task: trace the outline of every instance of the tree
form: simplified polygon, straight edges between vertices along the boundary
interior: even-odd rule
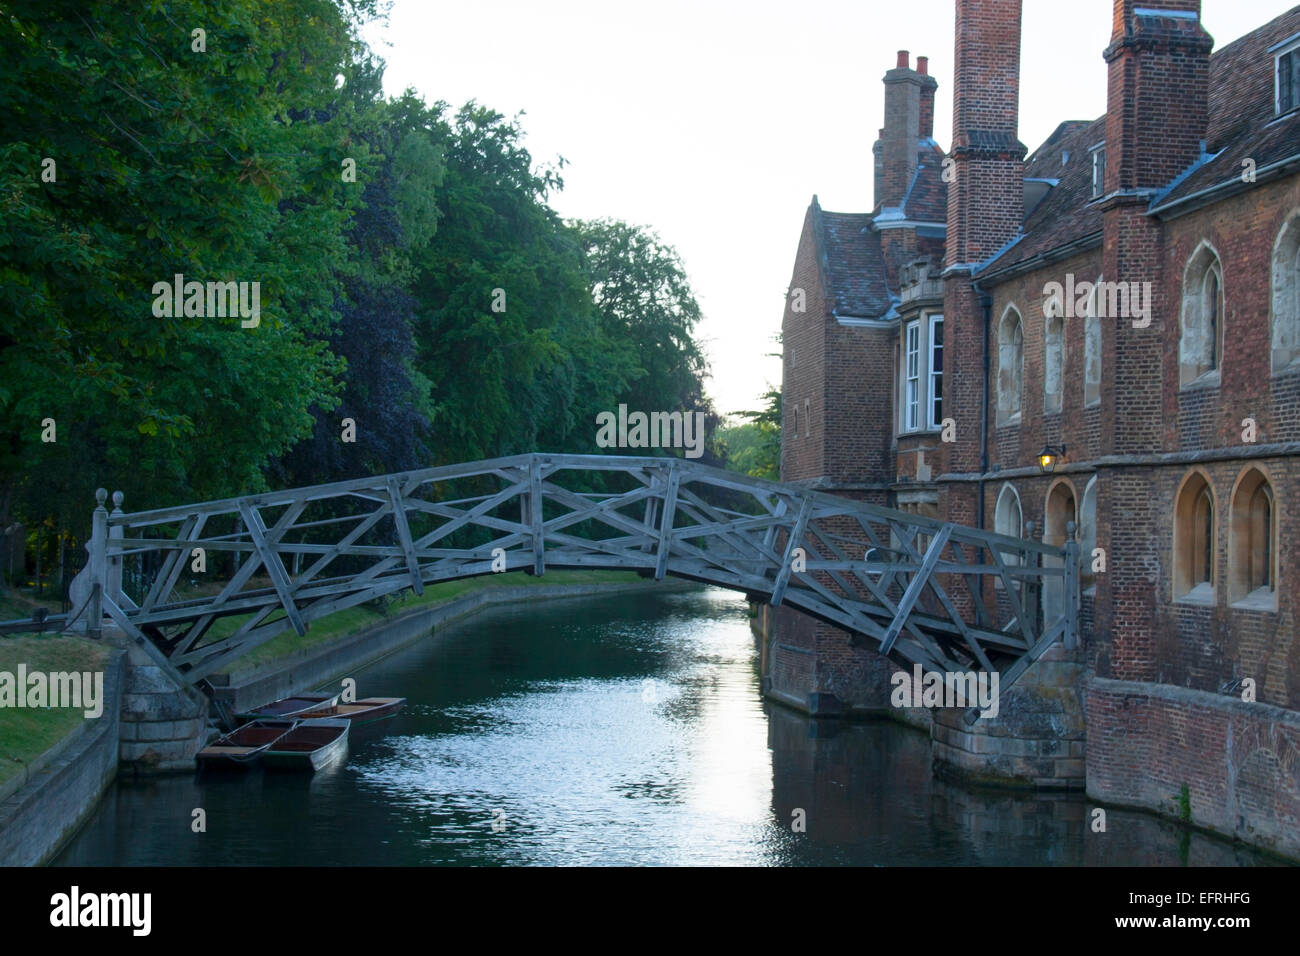
[[[0,155],[0,366],[0,502],[38,518],[68,510],[84,520],[95,484],[126,490],[129,502],[142,506],[246,492],[262,487],[265,464],[311,429],[310,409],[335,402],[340,364],[327,348],[348,254],[344,230],[357,194],[340,181],[340,161],[349,153],[347,112],[339,107],[335,79],[358,53],[354,19],[367,5],[350,5],[346,13],[326,0],[195,0],[146,5],[20,0],[6,4],[0,51],[15,68],[0,73],[0,122],[7,139]],[[187,280],[260,283],[260,324],[245,329],[239,316],[155,315],[155,284],[181,273]],[[56,422],[57,441],[42,441],[42,420]]]
[[[770,384],[762,396],[764,403],[761,409],[736,413],[745,423],[724,430],[720,440],[725,449],[728,467],[755,477],[773,480],[780,480],[782,397],[780,389]],[[768,357],[781,358],[781,353],[769,353]]]
[[[709,364],[693,335],[702,315],[679,254],[649,229],[611,220],[577,223],[605,350],[600,356],[614,390],[605,408],[623,402],[630,410],[705,413],[706,433],[713,437],[720,420],[703,387]],[[707,463],[720,461],[711,437],[704,458]]]

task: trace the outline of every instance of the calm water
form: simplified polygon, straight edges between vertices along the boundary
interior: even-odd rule
[[[1082,799],[972,791],[931,777],[927,736],[891,722],[826,726],[760,701],[756,649],[741,597],[717,589],[554,602],[485,612],[453,632],[431,637],[355,674],[359,696],[407,696],[401,716],[354,732],[346,761],[312,777],[256,771],[244,776],[120,781],[57,862],[64,865],[455,864],[1245,864],[1266,859],[1142,814],[1110,810],[1107,834],[1086,833],[1087,804]],[[192,833],[193,809],[206,810],[207,832]],[[791,832],[800,809],[807,832]]]

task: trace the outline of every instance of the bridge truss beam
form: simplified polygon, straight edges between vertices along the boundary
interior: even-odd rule
[[[763,481],[682,459],[530,454],[135,513],[123,513],[119,493],[109,514],[100,491],[87,567],[73,584],[73,614],[50,618],[47,624],[97,632],[108,620],[151,645],[192,685],[290,629],[302,635],[314,621],[337,611],[438,582],[511,569],[542,575],[547,568],[622,568],[658,578],[671,575],[742,591],[751,597],[797,609],[853,633],[906,667],[916,662],[932,671],[998,670],[1005,687],[1054,641],[1077,642],[1078,554],[1072,539],[1062,548],[956,525],[789,485]],[[1042,602],[1045,589],[1058,599]]]

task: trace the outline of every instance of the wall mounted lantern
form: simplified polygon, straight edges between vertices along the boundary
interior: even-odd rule
[[[1066,453],[1066,446],[1062,445],[1056,448],[1046,443],[1038,456],[1038,462],[1043,473],[1052,474]]]

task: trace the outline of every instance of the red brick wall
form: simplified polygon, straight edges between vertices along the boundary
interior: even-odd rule
[[[783,380],[782,387],[783,415],[781,460],[781,478],[786,481],[816,478],[825,474],[824,447],[826,325],[828,310],[817,261],[818,245],[814,232],[814,214],[810,206],[801,234],[782,323]],[[804,290],[806,312],[794,312],[797,296],[794,290]],[[805,400],[809,402],[813,422],[805,421]],[[798,421],[797,435],[793,428],[796,408]],[[811,430],[811,437],[804,437]]]
[[[1300,855],[1300,714],[1234,698],[1162,685],[1096,679],[1090,683],[1086,700],[1088,735],[1086,751],[1087,794],[1108,803],[1142,807],[1182,817],[1181,796],[1185,785],[1192,823],[1294,856]]]

